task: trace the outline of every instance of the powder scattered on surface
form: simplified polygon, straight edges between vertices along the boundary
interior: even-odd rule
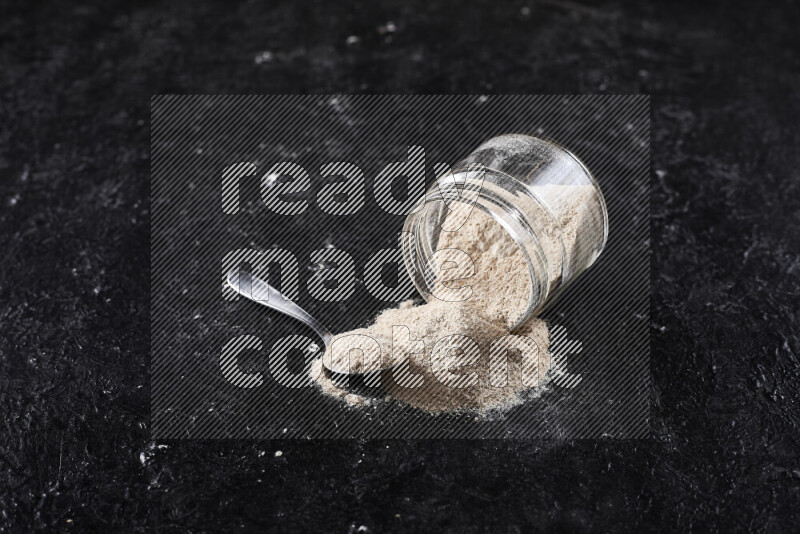
[[[530,291],[530,280],[526,263],[517,245],[504,229],[488,215],[476,208],[460,229],[454,232],[443,232],[437,250],[457,249],[469,255],[474,264],[474,275],[466,279],[446,282],[446,288],[457,289],[470,285],[473,294],[464,302],[447,302],[432,298],[431,302],[418,306],[409,301],[379,314],[371,326],[336,335],[323,357],[328,368],[343,372],[360,372],[392,368],[380,374],[381,386],[390,398],[432,413],[462,410],[485,411],[507,408],[521,402],[524,391],[541,385],[550,365],[547,325],[538,318],[531,319],[510,337],[510,327],[526,309]],[[375,402],[374,398],[359,394],[338,383],[323,369],[321,360],[316,360],[310,372],[324,393],[341,398],[350,405],[368,405]]]
[[[536,319],[527,323],[515,336],[525,336],[527,342],[520,337],[509,337],[509,332],[504,322],[491,322],[481,318],[472,306],[463,304],[436,303],[413,309],[422,311],[420,320],[408,326],[411,339],[422,339],[426,351],[413,353],[409,343],[399,346],[402,355],[407,357],[407,366],[398,368],[392,374],[387,389],[394,398],[429,412],[455,411],[465,409],[483,411],[500,408],[507,408],[521,401],[520,393],[524,390],[540,385],[549,366],[547,327],[543,321]],[[392,314],[387,314],[381,322],[388,324],[393,321]]]
[[[465,303],[434,302],[425,305],[384,310],[369,328],[356,331],[375,340],[388,361],[397,365],[380,376],[381,386],[390,397],[431,413],[461,410],[485,411],[513,406],[522,401],[522,391],[541,385],[550,366],[547,325],[537,318],[529,321],[511,337],[504,321],[489,321],[481,317],[473,305]],[[325,393],[341,398],[351,405],[369,405],[374,399],[354,393],[345,387],[337,385],[322,368],[322,361],[317,359],[311,372]]]
[[[386,345],[379,332],[372,328],[368,329],[362,328],[334,336],[333,340],[323,356],[323,360],[327,368],[337,373],[364,373],[378,370],[388,367],[392,364],[387,362],[391,351],[385,351]],[[391,349],[391,339],[389,339],[389,349]],[[383,357],[387,358],[385,363]]]
[[[417,306],[409,301],[379,314],[371,326],[336,335],[323,357],[327,367],[341,373],[366,373],[387,397],[431,413],[465,410],[483,412],[506,409],[523,401],[525,392],[543,385],[551,364],[547,323],[535,317],[511,332],[527,309],[532,287],[528,266],[518,245],[499,223],[480,209],[456,202],[450,208],[454,214],[469,215],[458,230],[440,233],[436,251],[436,278],[432,283],[430,302]],[[533,265],[540,280],[549,279],[549,297],[593,261],[604,232],[602,201],[593,185],[536,184],[530,187],[544,204],[528,198],[518,198],[521,210],[535,216],[544,265]],[[325,394],[341,398],[350,405],[368,405],[384,397],[366,396],[349,389],[323,368],[319,358],[312,366],[311,375]]]

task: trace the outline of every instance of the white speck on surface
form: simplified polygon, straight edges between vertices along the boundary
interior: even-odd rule
[[[268,51],[263,51],[257,54],[254,59],[255,64],[260,64],[272,62],[274,58],[274,54],[270,51],[266,50]]]
[[[656,175],[659,179],[664,178],[667,174],[668,173],[664,170],[659,169],[655,171]]]
[[[20,198],[21,198],[19,194],[16,194],[9,198],[8,203],[9,206],[14,206],[19,202]]]
[[[262,182],[264,188],[265,187],[272,187],[277,181],[280,177],[279,173],[278,175],[273,173],[266,176]]]
[[[274,457],[281,457],[283,454],[283,452],[279,450],[277,451],[276,451],[274,455],[276,456]]]
[[[266,455],[265,451],[258,451],[258,457],[262,457]]]
[[[359,43],[360,42],[360,38],[358,36],[354,35],[349,35],[346,40],[346,44],[349,46],[353,46]]]
[[[394,22],[388,21],[386,24],[382,25],[377,28],[378,33],[382,35],[396,32],[397,28]]]
[[[325,262],[318,262],[310,264],[309,264],[307,268],[310,271],[315,272],[324,269],[328,264]]]

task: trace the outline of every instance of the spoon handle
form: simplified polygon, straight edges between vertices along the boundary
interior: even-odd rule
[[[234,291],[248,299],[290,316],[308,325],[319,335],[327,349],[333,337],[332,333],[321,323],[262,279],[250,273],[242,272],[238,266],[228,271],[227,282]]]

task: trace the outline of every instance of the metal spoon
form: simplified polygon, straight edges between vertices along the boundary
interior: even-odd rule
[[[260,278],[242,270],[235,266],[228,273],[226,278],[228,284],[234,291],[248,299],[297,319],[312,328],[322,340],[326,351],[329,347],[334,336],[332,332],[319,321]],[[335,378],[341,379],[347,377],[363,378],[367,386],[374,387],[381,372],[392,368],[381,369],[359,373],[344,373],[339,370],[335,370],[328,366],[323,357],[323,367]],[[308,348],[310,352],[317,352],[320,348],[314,345]]]

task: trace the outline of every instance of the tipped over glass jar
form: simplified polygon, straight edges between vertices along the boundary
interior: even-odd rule
[[[446,286],[440,279],[452,258],[438,254],[444,232],[455,232],[463,221],[460,214],[468,215],[474,209],[480,210],[501,226],[519,248],[519,254],[527,266],[528,279],[518,290],[529,294],[519,295],[521,304],[508,321],[512,331],[543,311],[557,295],[595,262],[605,247],[608,235],[608,213],[603,195],[597,182],[585,165],[567,149],[551,141],[520,134],[507,134],[487,140],[427,190],[423,207],[407,216],[404,227],[403,255],[406,268],[420,294],[427,302],[438,297],[437,287]]]

